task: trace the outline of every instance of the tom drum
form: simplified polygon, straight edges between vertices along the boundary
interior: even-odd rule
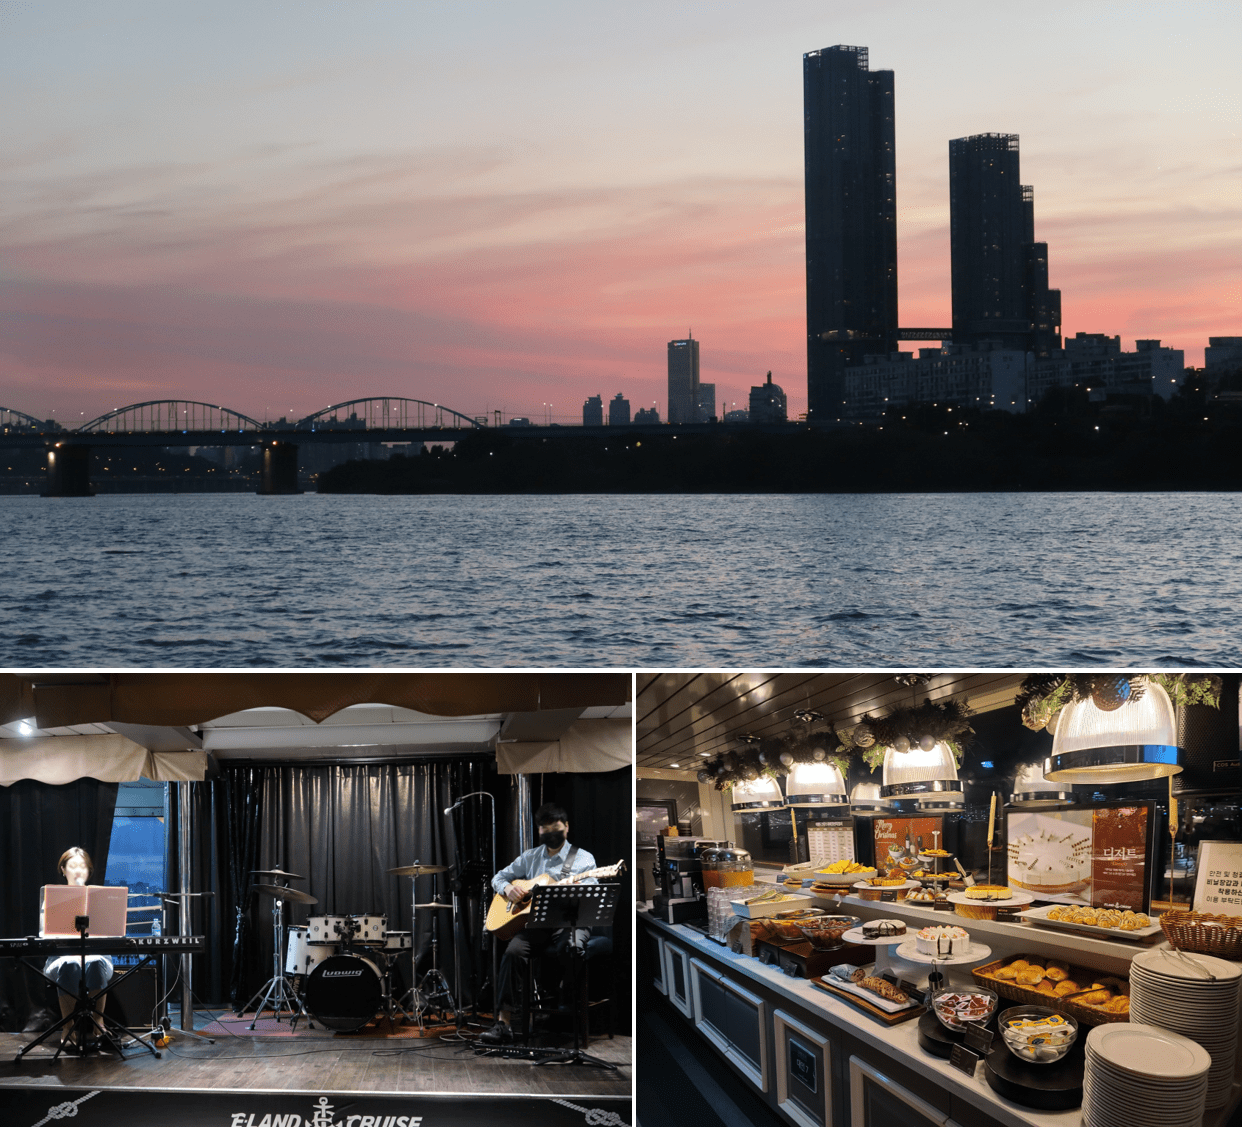
[[[388,931],[385,936],[384,943],[384,949],[391,951],[397,951],[410,949],[412,945],[412,937],[410,932],[406,931]]]
[[[338,945],[344,933],[347,917],[342,915],[312,916],[308,918],[308,943],[312,945],[323,944]]]
[[[312,1017],[328,1028],[346,1031],[359,1029],[377,1016],[382,1007],[383,995],[380,971],[372,960],[353,954],[337,954],[324,959],[311,971],[306,980],[304,994],[306,1007]]]

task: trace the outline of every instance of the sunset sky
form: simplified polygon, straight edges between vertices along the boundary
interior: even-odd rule
[[[211,401],[260,417],[297,416],[361,395],[402,395],[456,408],[580,422],[583,399],[596,393],[666,410],[665,343],[692,330],[721,404],[741,401],[770,368],[796,414],[806,404],[802,165],[802,53],[840,43],[868,46],[872,69],[895,70],[900,316],[903,326],[949,324],[948,140],[976,132],[1019,133],[1023,181],[1035,185],[1036,237],[1049,243],[1051,283],[1063,291],[1064,331],[1160,338],[1200,365],[1208,335],[1242,335],[1242,6],[1235,3],[676,3],[102,3],[0,4],[0,405],[70,424],[131,402],[169,397]]]

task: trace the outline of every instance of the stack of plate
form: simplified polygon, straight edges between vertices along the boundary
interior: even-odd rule
[[[1199,1127],[1204,1113],[1211,1059],[1207,1051],[1190,1039],[1163,1029],[1126,1023],[1096,1025],[1086,1037],[1082,1114],[1082,1127]]]
[[[1212,1056],[1206,1105],[1209,1109],[1223,1106],[1228,1101],[1234,1072],[1242,991],[1242,966],[1213,956],[1186,953],[1162,947],[1142,952],[1132,960],[1130,1014],[1132,1023],[1174,1031],[1197,1042]]]

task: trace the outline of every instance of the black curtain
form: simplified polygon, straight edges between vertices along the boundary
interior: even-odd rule
[[[635,852],[633,820],[633,772],[629,767],[612,772],[545,774],[532,780],[532,805],[536,808],[543,802],[555,802],[564,807],[569,817],[569,841],[591,851],[599,868],[624,860],[627,867],[616,877],[607,879],[609,883],[620,883],[622,887],[613,929],[613,981],[599,985],[596,973],[592,971],[592,995],[611,988],[614,1000],[618,1032],[629,1033],[631,1024],[633,896]]]
[[[191,934],[205,936],[205,953],[195,958],[193,966],[193,992],[200,1005],[241,1004],[249,999],[245,969],[257,961],[259,941],[246,908],[252,870],[259,867],[259,812],[263,769],[251,766],[225,768],[217,780],[174,785],[170,791],[165,860],[165,889],[180,892],[180,786],[188,786],[191,851],[191,892],[211,892],[213,896],[191,898]],[[166,960],[166,990],[173,982],[177,959]],[[178,932],[178,911],[169,907],[169,932]],[[181,994],[174,991],[169,1000],[179,1004]]]
[[[5,880],[0,883],[0,936],[21,937],[38,934],[40,887],[64,882],[56,864],[66,848],[76,845],[88,851],[94,864],[90,883],[104,884],[118,786],[84,777],[68,784],[54,785],[24,779],[0,789],[0,841],[4,842]],[[11,1031],[46,1029],[58,1012],[53,988],[14,959],[0,959],[0,1030]]]
[[[490,809],[486,801],[470,800],[451,817],[443,812],[463,794],[486,788],[482,761],[463,758],[382,764],[348,765],[268,766],[260,770],[258,869],[278,868],[306,877],[291,884],[317,898],[315,906],[285,902],[285,925],[305,924],[311,915],[387,915],[389,930],[411,932],[411,895],[416,878],[417,903],[451,900],[451,881],[459,879],[460,952],[455,951],[451,911],[420,909],[414,944],[418,977],[430,969],[433,928],[439,938],[437,965],[453,986],[455,957],[462,959],[462,1007],[471,1004],[479,978],[483,902],[480,881],[471,878],[478,853],[490,854]],[[272,898],[254,894],[246,907],[258,941],[255,957],[247,956],[244,971],[248,1000],[271,974],[273,937]],[[451,872],[415,878],[390,876],[387,869],[417,863],[448,866]],[[409,986],[410,957],[398,959],[401,990]]]

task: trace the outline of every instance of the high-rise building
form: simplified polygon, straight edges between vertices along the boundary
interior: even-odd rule
[[[630,421],[630,403],[619,392],[609,404],[609,413],[608,422],[610,426],[629,425]]]
[[[667,346],[668,380],[668,422],[672,424],[693,423],[698,422],[697,399],[699,384],[699,342],[688,336],[687,339],[670,341]]]
[[[603,406],[601,394],[587,398],[583,407],[583,426],[603,426]]]
[[[950,140],[951,275],[954,345],[973,345],[985,342],[1009,349],[1022,349],[1043,358],[1060,347],[1060,292],[1048,288],[1048,244],[1035,242],[1033,188],[1021,184],[1018,135],[989,133]]]
[[[896,347],[898,322],[893,71],[870,71],[867,48],[840,45],[804,55],[804,130],[808,396],[808,420],[833,420],[842,414],[844,368],[871,354],[886,354]]]
[[[696,394],[696,421],[703,423],[709,422],[716,417],[716,405],[715,384],[700,382]]]
[[[749,421],[753,423],[783,423],[787,421],[787,398],[784,389],[772,382],[772,374],[769,370],[764,384],[751,387],[749,395]]]
[[[640,408],[635,414],[633,420],[634,424],[659,424],[660,420],[658,411],[654,406],[651,408]]]

